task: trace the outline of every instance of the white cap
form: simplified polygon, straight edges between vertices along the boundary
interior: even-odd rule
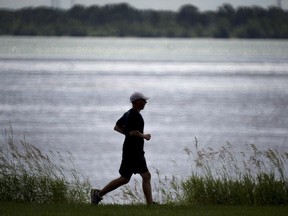
[[[137,100],[141,99],[146,100],[150,99],[142,94],[143,93],[138,92],[134,92],[130,97],[130,99],[131,103],[132,103]]]

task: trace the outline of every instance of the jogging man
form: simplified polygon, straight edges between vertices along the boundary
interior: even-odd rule
[[[132,104],[132,108],[123,115],[116,123],[114,130],[126,136],[125,137],[122,152],[122,160],[121,165],[119,170],[120,176],[119,178],[113,180],[102,189],[101,190],[93,189],[91,191],[91,200],[92,204],[98,204],[102,200],[104,195],[108,193],[129,182],[131,178],[132,174],[140,174],[142,178],[142,186],[143,190],[146,200],[147,204],[153,204],[151,184],[151,175],[147,167],[145,156],[144,147],[144,140],[150,141],[151,135],[144,133],[144,121],[140,112],[140,111],[144,109],[147,102],[149,98],[138,92],[136,92],[131,95],[130,100]]]

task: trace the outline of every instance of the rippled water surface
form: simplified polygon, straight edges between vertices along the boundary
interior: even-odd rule
[[[97,187],[101,187],[113,178],[118,176],[118,170],[120,163],[123,137],[112,130],[116,121],[130,106],[129,97],[133,91],[141,91],[150,97],[146,109],[142,111],[145,122],[146,132],[152,133],[152,138],[145,146],[147,161],[153,174],[156,168],[164,175],[185,177],[191,173],[191,166],[183,149],[188,146],[192,148],[196,136],[200,146],[217,148],[230,141],[236,152],[245,149],[245,144],[255,144],[262,148],[274,148],[287,152],[287,135],[288,117],[287,113],[288,95],[288,42],[279,40],[229,40],[197,39],[186,40],[174,39],[92,38],[46,38],[0,37],[0,127],[4,136],[4,129],[12,126],[15,133],[44,150],[52,150],[62,152],[70,151],[75,156],[75,162]]]

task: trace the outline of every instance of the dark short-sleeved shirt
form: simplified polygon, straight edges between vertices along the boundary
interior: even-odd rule
[[[132,136],[130,136],[130,132],[136,130],[137,130],[142,133],[143,133],[144,129],[144,121],[141,114],[136,110],[132,108],[123,115],[116,123],[116,125],[123,129],[123,130],[125,134],[125,138],[123,146],[123,159],[133,160],[135,159],[136,160],[144,156],[145,152],[144,151],[144,139],[140,137]]]

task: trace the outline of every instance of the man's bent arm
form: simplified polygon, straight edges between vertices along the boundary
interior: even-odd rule
[[[147,140],[150,140],[151,136],[151,134],[143,134],[139,131],[138,130],[134,130],[129,132],[130,136],[135,136],[143,138]]]
[[[114,130],[124,135],[125,135],[125,134],[122,128],[121,128],[117,125],[115,125]]]

